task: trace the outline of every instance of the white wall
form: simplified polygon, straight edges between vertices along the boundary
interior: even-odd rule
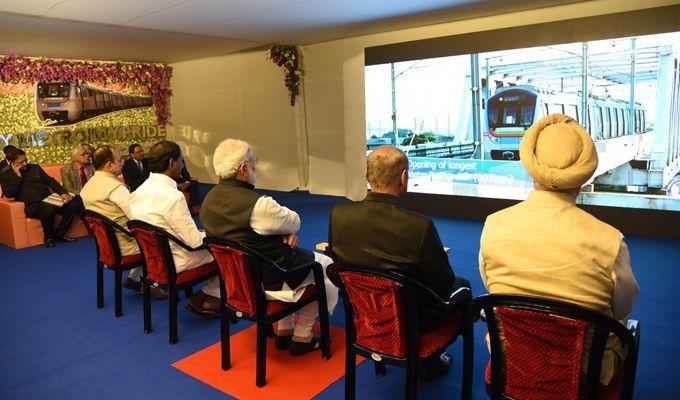
[[[591,16],[675,4],[679,1],[643,0],[597,0],[560,6],[343,39],[306,46],[304,50],[304,95],[296,107],[289,107],[283,82],[283,73],[265,59],[265,51],[198,60],[174,64],[172,110],[175,129],[169,129],[169,137],[181,137],[183,130],[209,131],[214,137],[206,143],[195,143],[188,155],[190,171],[206,182],[216,181],[203,160],[220,138],[239,137],[252,143],[261,162],[258,168],[258,187],[283,190],[306,186],[312,193],[341,195],[353,199],[362,199],[367,189],[363,178],[365,163],[364,48],[385,44]]]

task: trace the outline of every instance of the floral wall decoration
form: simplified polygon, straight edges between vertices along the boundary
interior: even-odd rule
[[[289,93],[291,107],[294,106],[296,98],[299,94],[299,88],[304,72],[302,68],[302,55],[301,48],[295,45],[288,45],[272,44],[267,53],[267,58],[280,67],[284,68],[285,78],[285,84]]]
[[[83,141],[96,146],[104,143],[118,146],[126,153],[128,144],[135,142],[150,144],[165,138],[165,125],[170,123],[170,87],[171,67],[158,64],[81,61],[23,57],[12,55],[0,57],[0,147],[12,144],[25,150],[32,163],[61,163],[69,161],[72,148]],[[82,110],[86,108],[87,97],[84,93],[89,93],[89,100],[94,102],[94,98],[105,93],[117,98],[120,103],[110,100],[110,106],[95,113],[91,110],[74,119],[56,120],[51,118],[50,111],[64,109],[51,107],[74,103],[81,104]],[[46,100],[39,95],[42,86],[55,83],[63,83],[67,88],[68,98]],[[134,105],[129,99],[137,100]]]
[[[169,123],[170,113],[169,99],[172,93],[170,89],[170,80],[172,72],[172,67],[160,64],[108,62],[96,62],[41,58],[30,58],[13,55],[0,57],[0,82],[17,84],[59,80],[71,82],[82,81],[95,84],[108,85],[119,85],[144,91],[152,97],[159,125],[165,125]]]

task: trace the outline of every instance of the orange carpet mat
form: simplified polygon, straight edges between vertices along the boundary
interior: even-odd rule
[[[304,399],[311,399],[344,375],[345,361],[345,330],[331,325],[331,360],[322,359],[320,351],[314,351],[300,357],[291,357],[287,351],[275,350],[273,337],[267,340],[267,384],[260,389],[255,385],[256,367],[256,325],[231,336],[231,370],[221,371],[221,354],[219,342],[174,363],[174,367],[199,380],[229,395],[243,400],[254,399],[283,399],[287,400]],[[357,356],[357,365],[364,359]]]

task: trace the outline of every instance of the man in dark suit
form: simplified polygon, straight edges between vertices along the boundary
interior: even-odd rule
[[[3,148],[3,152],[5,157],[6,158],[1,161],[0,162],[0,173],[4,172],[6,170],[11,168],[11,167],[7,159],[8,154],[17,149],[14,145],[8,145]]]
[[[0,183],[4,195],[25,203],[25,213],[27,217],[40,219],[44,233],[44,243],[46,247],[53,247],[56,239],[68,242],[76,241],[71,237],[66,235],[75,217],[83,208],[80,197],[72,197],[55,179],[51,177],[37,164],[29,164],[25,152],[19,148],[8,154],[8,161],[11,167],[0,174]],[[52,191],[57,193],[65,203],[59,207],[48,204],[41,200],[50,195]],[[59,214],[63,217],[55,230],[55,214]]]
[[[144,157],[144,152],[142,146],[136,143],[129,146],[129,153],[130,157],[124,162],[122,170],[123,177],[131,192],[135,191],[149,176],[150,172],[148,162]]]
[[[185,165],[181,171],[180,175],[175,180],[177,183],[177,188],[184,193],[189,193],[190,196],[188,204],[191,214],[195,216],[196,214],[195,207],[199,205],[199,184],[196,180],[191,180],[191,176]]]
[[[396,272],[413,279],[430,288],[444,298],[448,298],[453,291],[462,286],[469,287],[469,282],[463,278],[455,277],[435,226],[427,216],[406,210],[398,206],[399,199],[407,192],[408,176],[408,160],[405,154],[394,146],[380,146],[368,156],[366,177],[372,189],[363,201],[337,205],[332,209],[329,230],[330,250],[333,258],[341,263],[362,266],[372,270]],[[423,297],[418,304],[419,327],[421,332],[432,330],[440,325],[441,321],[451,315],[434,308],[427,297]],[[450,368],[451,356],[445,353],[428,363],[428,372],[420,375],[441,375]]]

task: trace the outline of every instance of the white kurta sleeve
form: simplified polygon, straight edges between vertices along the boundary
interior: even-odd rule
[[[614,288],[612,300],[613,317],[618,320],[622,320],[628,316],[639,293],[639,287],[631,268],[628,247],[622,239],[617,257],[615,262],[614,269],[612,276],[614,280]]]
[[[251,228],[260,235],[277,235],[291,234],[297,232],[300,227],[300,219],[297,213],[285,207],[280,205],[272,198],[268,196],[261,196],[256,203],[251,214],[250,221]]]
[[[170,206],[166,215],[167,222],[172,228],[173,233],[186,244],[194,248],[202,245],[202,236],[190,214],[186,201],[182,194],[182,197],[173,202]]]
[[[117,205],[123,212],[128,219],[133,219],[129,203],[131,195],[126,185],[118,185],[109,195],[109,199]]]

